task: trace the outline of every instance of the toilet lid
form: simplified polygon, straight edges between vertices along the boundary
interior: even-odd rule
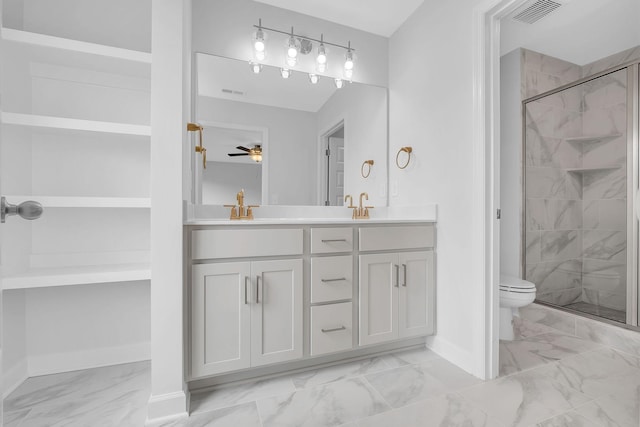
[[[514,277],[506,276],[501,276],[500,283],[500,290],[508,290],[514,292],[535,292],[535,284],[531,282]]]

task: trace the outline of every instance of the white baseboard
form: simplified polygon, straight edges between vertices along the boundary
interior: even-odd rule
[[[189,400],[190,394],[183,391],[176,392],[160,395],[151,395],[147,407],[147,418],[144,426],[152,426],[159,425],[167,421],[185,417],[188,417]]]
[[[151,359],[150,342],[143,342],[124,346],[100,348],[62,353],[48,354],[28,357],[28,376],[34,376],[44,375],[99,367],[118,364],[149,360]]]
[[[427,347],[445,359],[471,374],[478,377],[478,373],[475,372],[476,364],[472,354],[468,351],[461,348],[437,335],[427,338]]]
[[[28,378],[28,365],[26,359],[22,359],[22,360],[13,366],[3,373],[3,391],[2,395],[3,399],[7,397],[10,394]]]

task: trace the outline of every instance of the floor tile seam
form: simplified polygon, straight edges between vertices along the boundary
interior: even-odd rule
[[[601,345],[603,346],[610,349],[628,356],[634,357],[636,360],[637,358],[640,363],[640,353],[634,354],[618,348],[604,344]],[[640,346],[640,341],[639,344]]]
[[[361,378],[365,387],[369,389],[374,393],[388,406],[389,410],[381,412],[379,413],[384,413],[392,411],[395,409],[387,400],[382,394],[382,393],[368,381],[364,375]]]
[[[588,406],[586,405],[598,404],[598,400],[605,396],[602,396],[597,398],[576,407],[572,409],[575,412],[579,415],[594,423],[594,424],[601,425],[601,421],[595,419],[582,413],[576,412],[581,408]]]
[[[490,418],[494,418],[501,422],[504,426],[504,427],[508,427],[508,423],[504,423],[502,420],[495,416],[490,414],[476,403],[474,402],[470,399],[464,396],[460,393],[456,391],[449,394],[454,394],[456,395],[465,402],[469,404],[472,407],[484,414],[487,418],[487,420]]]

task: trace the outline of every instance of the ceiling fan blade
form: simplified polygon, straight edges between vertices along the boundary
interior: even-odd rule
[[[247,148],[242,146],[237,146],[236,149],[237,149],[248,152],[251,150]]]
[[[250,154],[248,153],[228,153],[227,155],[231,157],[238,156],[247,156]]]

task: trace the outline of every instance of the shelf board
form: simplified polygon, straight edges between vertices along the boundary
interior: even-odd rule
[[[613,170],[620,169],[620,166],[605,166],[601,167],[596,167],[578,168],[574,168],[566,169],[567,172],[576,173],[584,173],[595,172]]]
[[[570,143],[583,144],[599,142],[606,142],[612,140],[621,136],[621,133],[615,133],[617,134],[596,135],[576,137],[566,138],[564,140]]]
[[[147,280],[151,278],[151,272],[149,264],[121,264],[117,265],[83,266],[74,267],[33,269],[23,273],[2,277],[2,289],[7,290],[65,286],[88,284],[119,282],[126,282],[142,280]]]
[[[30,196],[22,195],[7,195],[7,200],[13,204],[18,204],[28,200],[34,200],[39,202],[46,208],[151,208],[150,198],[109,197],[84,197],[62,196],[42,196],[34,195]]]
[[[2,112],[1,117],[1,121],[3,125],[9,125],[57,130],[78,131],[129,135],[140,136],[151,136],[151,127],[149,126],[86,120],[47,116],[29,114],[6,112]]]
[[[150,77],[150,68],[152,57],[151,53],[137,51],[92,43],[8,28],[2,28],[1,33],[4,52],[9,51],[14,55],[20,55],[30,61],[41,62],[92,69],[98,71],[117,71],[122,74],[141,77]]]

